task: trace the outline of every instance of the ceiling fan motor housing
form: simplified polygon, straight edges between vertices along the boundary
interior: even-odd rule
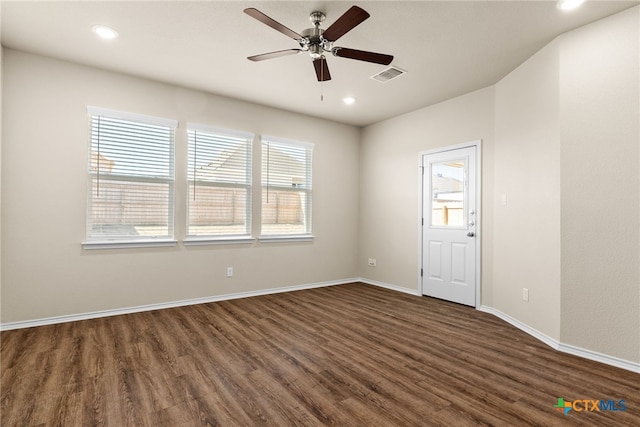
[[[302,32],[303,40],[300,41],[301,47],[309,52],[310,56],[314,59],[320,58],[325,51],[330,52],[332,47],[330,42],[326,40],[322,37],[324,30],[316,26],[316,27],[307,29]]]

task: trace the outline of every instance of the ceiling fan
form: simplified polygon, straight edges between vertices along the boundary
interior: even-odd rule
[[[335,56],[386,65],[392,62],[393,56],[389,55],[353,49],[334,46],[334,42],[368,18],[369,13],[357,6],[353,6],[325,30],[319,26],[326,19],[323,12],[315,11],[310,14],[309,18],[315,27],[306,29],[299,34],[276,21],[254,8],[248,8],[243,11],[250,16],[291,38],[295,40],[300,44],[300,48],[276,51],[248,57],[252,61],[260,61],[304,52],[308,52],[312,59],[318,81],[326,81],[331,80],[330,74],[324,53],[329,52]]]

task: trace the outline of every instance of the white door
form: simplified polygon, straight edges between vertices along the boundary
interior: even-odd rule
[[[427,154],[422,156],[423,184],[422,270],[422,294],[454,302],[472,306],[476,305],[476,243],[479,228],[476,201],[476,169],[476,146],[472,146]]]

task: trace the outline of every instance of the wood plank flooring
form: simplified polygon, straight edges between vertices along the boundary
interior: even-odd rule
[[[558,352],[491,315],[451,303],[399,293],[359,283],[3,332],[1,336],[1,426],[322,426],[470,426],[487,425],[504,426],[549,425],[640,426],[640,375]],[[569,400],[625,400],[626,411],[570,411],[566,416],[554,408],[559,397]]]

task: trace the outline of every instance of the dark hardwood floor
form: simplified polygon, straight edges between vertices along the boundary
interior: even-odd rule
[[[412,296],[362,284],[337,286],[3,332],[1,336],[1,426],[14,426],[309,426],[326,425],[349,426],[501,426],[554,425],[640,426],[640,375],[558,352],[493,316],[467,307],[423,297]],[[625,400],[625,411],[570,411],[566,416],[554,407],[561,396],[565,401],[588,400]]]

